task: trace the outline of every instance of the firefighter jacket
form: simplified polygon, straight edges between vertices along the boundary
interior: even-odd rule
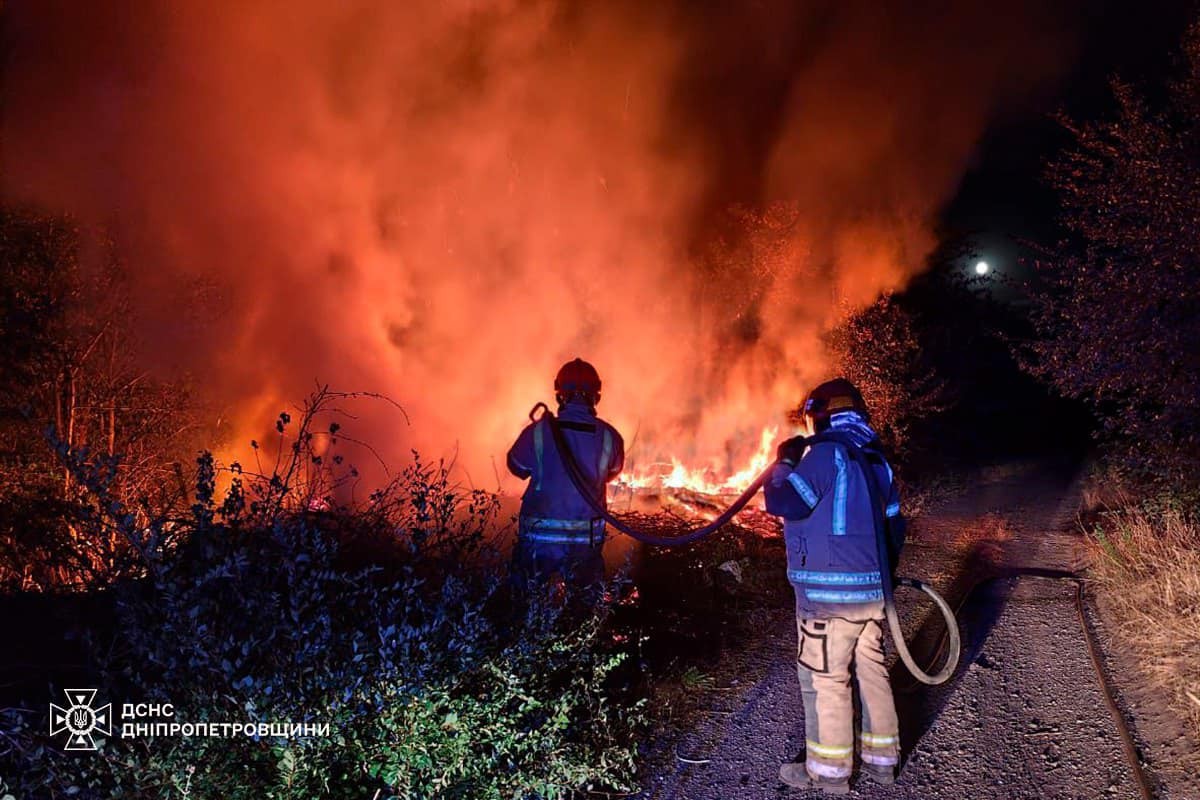
[[[781,460],[764,487],[767,511],[784,518],[788,577],[795,591],[797,614],[803,618],[875,619],[882,616],[883,598],[880,570],[893,570],[904,537],[899,498],[891,467],[880,451],[879,439],[856,412],[833,415],[828,439],[812,444],[795,467]],[[869,460],[884,513],[891,563],[880,564],[875,518],[866,473],[849,451],[851,447],[860,448]]]
[[[507,466],[516,477],[530,479],[523,495],[520,516],[520,535],[524,539],[551,544],[596,543],[603,540],[604,530],[603,523],[575,487],[564,467],[547,420],[541,419],[523,430],[508,453]],[[624,447],[622,437],[611,425],[597,417],[594,410],[586,404],[573,402],[561,407],[557,417],[559,426],[577,463],[592,485],[595,497],[606,503],[605,485],[621,472],[624,462]]]

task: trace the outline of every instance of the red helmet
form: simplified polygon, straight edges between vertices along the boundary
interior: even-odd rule
[[[820,432],[828,427],[831,416],[839,412],[854,411],[869,420],[869,414],[861,393],[852,383],[844,378],[838,378],[819,385],[810,392],[800,410],[801,415],[807,419],[813,431]]]
[[[591,364],[577,357],[561,367],[555,379],[554,386],[557,401],[561,405],[575,399],[582,400],[594,406],[600,400],[601,382],[598,372]]]

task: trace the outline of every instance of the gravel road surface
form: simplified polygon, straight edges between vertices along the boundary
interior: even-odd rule
[[[1132,771],[1122,755],[1119,733],[1103,700],[1076,617],[1073,583],[1034,578],[994,581],[974,594],[960,614],[965,632],[964,665],[950,685],[898,693],[905,763],[897,784],[887,788],[854,779],[855,796],[869,798],[953,799],[1048,798],[1067,800],[1138,799]],[[776,779],[779,764],[800,757],[804,742],[803,712],[794,666],[795,624],[788,610],[782,608],[759,643],[728,658],[726,684],[697,697],[700,726],[680,737],[670,757],[640,797],[650,799],[723,800],[823,796],[787,787]],[[1072,538],[1061,533],[1076,506],[1070,476],[1054,465],[1001,471],[941,511],[927,528],[925,547],[938,548],[939,539],[985,516],[1004,534],[983,551],[990,565],[1071,568],[1076,561]],[[906,683],[894,669],[894,685]]]

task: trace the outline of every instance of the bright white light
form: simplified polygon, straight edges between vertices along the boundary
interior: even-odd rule
[[[990,270],[990,265],[985,261],[981,260],[976,263],[974,268],[977,275],[982,276],[987,274]]]

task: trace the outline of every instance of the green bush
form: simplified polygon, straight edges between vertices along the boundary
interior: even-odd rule
[[[480,492],[457,492],[444,466],[415,463],[361,507],[327,509],[333,484],[327,471],[311,472],[313,425],[322,405],[316,401],[300,422],[289,459],[269,475],[236,475],[219,504],[212,457],[201,457],[195,504],[188,520],[158,521],[127,533],[146,560],[145,578],[117,588],[117,628],[104,639],[103,695],[114,703],[172,703],[175,722],[329,724],[329,736],[109,738],[99,754],[65,758],[54,743],[11,716],[0,758],[0,774],[17,776],[17,796],[153,797],[238,798],[388,797],[561,798],[586,785],[624,786],[632,775],[642,708],[636,701],[614,701],[612,673],[624,660],[605,632],[608,607],[568,613],[538,593],[514,598],[501,558],[484,544],[497,515],[497,500]],[[113,518],[131,523],[140,517],[103,501],[109,465],[72,462]],[[337,437],[336,424],[320,435]]]

